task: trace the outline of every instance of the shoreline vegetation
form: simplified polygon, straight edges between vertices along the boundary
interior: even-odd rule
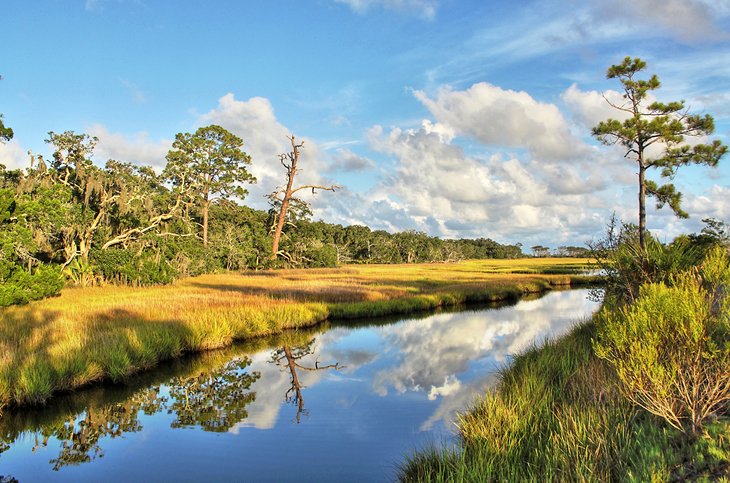
[[[638,250],[639,240],[633,227],[624,227],[605,258],[599,257],[598,264],[612,263],[607,268],[603,307],[589,320],[578,324],[568,335],[525,350],[500,372],[499,382],[457,417],[457,441],[444,447],[425,447],[406,458],[397,476],[404,481],[730,481],[730,296],[730,256],[727,245],[702,246],[685,243],[682,238],[665,247],[649,236],[645,250]]]
[[[590,259],[562,258],[466,261],[450,264],[352,265],[334,269],[298,269],[255,272],[210,274],[181,280],[171,285],[141,288],[112,286],[64,289],[60,296],[0,310],[0,408],[43,403],[55,393],[76,389],[100,381],[120,381],[131,375],[183,354],[230,346],[233,342],[277,334],[287,330],[313,326],[326,320],[362,318],[409,313],[465,303],[515,300],[525,294],[543,292],[556,287],[595,282],[599,277],[576,274],[590,266]]]
[[[407,456],[399,469],[399,479],[406,482],[475,481],[726,481],[730,473],[730,418],[721,416],[709,422],[698,437],[688,440],[681,432],[633,404],[622,395],[615,372],[607,363],[596,356],[592,346],[601,317],[600,313],[591,319],[577,324],[573,330],[562,337],[527,349],[500,372],[500,382],[459,416],[456,444],[422,448]]]

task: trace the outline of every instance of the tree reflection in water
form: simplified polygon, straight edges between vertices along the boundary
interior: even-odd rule
[[[238,357],[217,368],[206,370],[193,377],[175,377],[165,384],[170,396],[165,396],[159,385],[136,391],[123,402],[101,405],[88,404],[84,411],[37,425],[33,431],[20,421],[9,421],[6,417],[2,422],[0,438],[0,452],[4,451],[24,433],[33,432],[34,442],[32,452],[48,446],[50,438],[60,440],[60,449],[58,457],[49,461],[56,471],[66,466],[82,464],[104,456],[104,452],[99,442],[104,437],[114,438],[143,430],[139,418],[140,413],[151,415],[164,411],[177,417],[170,425],[175,428],[198,426],[205,431],[224,432],[248,416],[246,406],[255,400],[256,394],[249,388],[261,375],[257,372],[248,373],[244,370],[252,361],[247,357]]]
[[[200,426],[204,431],[224,432],[248,417],[246,406],[255,400],[256,393],[249,390],[251,385],[261,377],[257,371],[250,374],[243,371],[252,362],[247,358],[239,358],[229,362],[219,369],[188,378],[176,378],[170,381],[170,395],[173,401],[167,408],[168,413],[175,413],[177,417],[170,425],[174,428]]]
[[[304,407],[304,400],[302,394],[302,390],[305,386],[301,384],[297,373],[297,369],[308,371],[316,371],[330,369],[340,370],[345,367],[339,365],[339,361],[333,364],[324,365],[320,365],[318,360],[315,360],[314,367],[303,366],[298,362],[305,357],[314,354],[315,337],[305,344],[298,346],[285,345],[272,352],[271,362],[281,366],[283,371],[289,372],[291,386],[287,391],[285,395],[285,401],[297,406],[296,422],[299,423],[302,414],[308,415],[308,411]]]

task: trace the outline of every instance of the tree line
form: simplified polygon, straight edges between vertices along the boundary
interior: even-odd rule
[[[243,140],[219,126],[211,125],[190,133],[177,134],[161,174],[150,167],[109,159],[103,168],[91,162],[97,139],[84,134],[50,132],[46,141],[53,152],[49,159],[31,152],[29,166],[22,170],[8,170],[0,163],[0,306],[22,303],[56,293],[67,283],[84,286],[102,283],[143,285],[171,283],[176,278],[224,270],[263,269],[281,267],[331,267],[343,263],[414,263],[454,261],[471,258],[513,258],[522,256],[521,245],[503,245],[487,238],[472,240],[443,240],[414,230],[394,234],[357,225],[344,226],[311,220],[312,213],[307,203],[293,195],[302,188],[334,191],[337,186],[293,186],[299,151],[303,144],[291,138],[293,151],[279,156],[286,170],[285,185],[270,195],[270,210],[259,210],[243,205],[247,192],[245,186],[256,181],[248,170],[252,159],[243,151]],[[4,141],[12,138],[12,130],[3,126]]]

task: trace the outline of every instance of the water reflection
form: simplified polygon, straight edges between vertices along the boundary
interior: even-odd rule
[[[332,364],[320,365],[318,358],[314,363],[314,367],[310,366],[305,366],[300,363],[301,359],[314,354],[314,345],[317,338],[314,338],[302,346],[294,347],[287,345],[277,349],[272,353],[271,362],[282,367],[286,371],[288,371],[290,378],[290,388],[285,392],[285,401],[293,404],[297,407],[296,422],[300,423],[302,414],[308,415],[308,411],[304,407],[304,399],[302,393],[303,386],[298,375],[298,370],[311,371],[317,371],[331,369],[339,370],[343,368],[338,362]]]
[[[249,390],[251,385],[260,378],[260,373],[256,372],[249,373],[245,370],[251,361],[248,357],[243,357],[232,360],[219,369],[214,369],[194,377],[172,379],[169,384],[169,402],[167,397],[158,410],[165,410],[170,414],[175,414],[176,418],[171,422],[171,427],[180,428],[198,426],[204,431],[225,432],[248,416],[247,405],[256,399],[256,393]]]
[[[69,480],[107,478],[108,464],[145,468],[136,478],[153,479],[212,479],[212,470],[222,479],[231,479],[245,469],[258,480],[266,476],[273,480],[290,479],[294,476],[283,471],[277,457],[283,450],[299,469],[296,476],[306,480],[371,479],[373,469],[391,465],[381,475],[390,474],[392,463],[421,443],[450,432],[456,411],[463,410],[496,379],[496,372],[514,354],[545,337],[562,334],[580,318],[590,315],[597,307],[584,290],[558,293],[503,308],[421,315],[407,320],[380,320],[288,333],[280,337],[181,360],[133,379],[126,386],[103,386],[54,399],[48,407],[6,413],[0,420],[0,474],[10,473],[21,480],[47,479],[49,470],[68,470]],[[337,477],[321,477],[334,460],[340,462]],[[322,457],[306,450],[313,445],[332,448]],[[218,439],[201,441],[204,433],[216,433]],[[169,445],[179,448],[173,452],[154,453]],[[217,463],[205,465],[204,450]],[[136,461],[134,454],[161,461]],[[290,408],[292,417],[279,417]]]
[[[34,454],[41,448],[49,447],[49,441],[56,441],[59,446],[58,456],[50,460],[53,470],[57,471],[65,466],[87,463],[104,456],[104,451],[99,442],[104,438],[114,439],[128,433],[136,433],[143,429],[139,415],[152,415],[163,412],[175,417],[170,424],[171,428],[198,427],[204,431],[224,432],[247,417],[246,406],[256,398],[255,392],[250,391],[250,387],[261,376],[256,372],[245,371],[251,360],[244,356],[227,362],[220,367],[212,368],[191,377],[175,377],[163,386],[154,386],[133,392],[125,401],[108,404],[90,404],[80,413],[43,421],[32,427],[27,427],[22,420],[22,413],[10,413],[1,420],[2,436],[2,448],[6,450],[21,436],[31,436],[33,440],[31,450]]]

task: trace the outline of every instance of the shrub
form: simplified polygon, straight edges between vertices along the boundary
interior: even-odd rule
[[[711,250],[701,266],[670,276],[667,282],[643,284],[634,303],[602,314],[600,327],[594,346],[597,355],[613,365],[622,384],[623,392],[628,399],[664,419],[672,426],[694,436],[707,418],[724,408],[730,398],[730,299],[727,295],[730,284],[730,271],[727,252],[719,247]]]
[[[18,304],[23,304],[46,297],[58,294],[63,287],[64,283],[63,278],[58,267],[52,266],[41,265],[35,268],[30,272],[23,268],[13,264],[7,271],[8,275],[7,278],[0,277],[0,307]]]
[[[651,283],[668,282],[671,277],[700,263],[708,251],[715,245],[710,243],[698,243],[690,237],[680,236],[671,243],[666,245],[661,243],[648,233],[644,250],[639,244],[638,231],[635,225],[625,224],[619,227],[616,220],[612,218],[605,238],[591,244],[591,254],[597,261],[599,266],[605,274],[605,299],[607,303],[615,305],[630,303],[638,297],[641,285]]]

